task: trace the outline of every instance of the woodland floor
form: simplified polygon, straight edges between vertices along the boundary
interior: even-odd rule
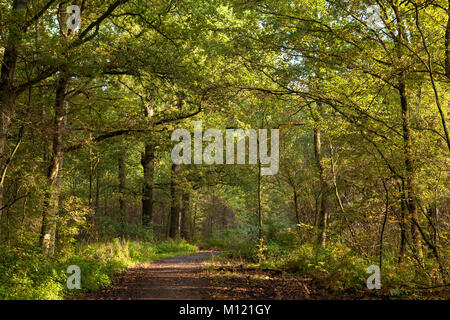
[[[329,300],[362,299],[383,299],[383,297],[370,295],[366,291],[346,292],[338,292],[321,287],[311,278],[292,275],[273,270],[264,270],[246,267],[237,263],[210,267],[204,265],[203,263],[219,252],[201,252],[195,254],[161,259],[148,264],[143,264],[127,270],[117,278],[114,285],[97,292],[88,293],[78,298],[84,300],[214,300],[218,299],[225,300],[308,300],[325,299]]]

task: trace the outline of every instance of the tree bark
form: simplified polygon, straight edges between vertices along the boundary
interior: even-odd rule
[[[54,109],[54,118],[52,146],[52,153],[47,170],[47,189],[44,196],[43,207],[43,213],[40,237],[40,245],[46,253],[53,253],[54,249],[56,222],[58,211],[59,185],[59,177],[63,162],[63,138],[66,121],[65,101],[67,88],[70,77],[67,73],[62,73],[59,79],[56,90],[56,99]]]
[[[411,235],[412,241],[419,261],[423,260],[422,248],[417,227],[415,222],[419,223],[418,219],[417,204],[417,197],[415,187],[415,183],[413,163],[412,141],[411,137],[410,118],[410,110],[408,101],[406,73],[402,67],[403,53],[403,41],[407,41],[407,38],[398,2],[397,0],[393,2],[393,8],[395,16],[397,20],[397,35],[394,39],[397,58],[400,68],[398,72],[398,80],[397,89],[399,94],[401,111],[402,126],[403,148],[405,175],[404,187],[405,197],[405,204],[410,217]]]
[[[125,154],[126,156],[125,150],[121,150],[118,156],[118,167],[119,189],[119,209],[121,224],[123,225],[125,222],[126,212],[125,189],[126,191],[126,173]]]
[[[257,161],[258,166],[257,185],[257,197],[258,205],[257,209],[258,219],[258,238],[260,249],[261,251],[263,247],[263,221],[262,212],[261,181],[262,176],[261,173],[261,164],[260,157],[258,157],[258,163]],[[261,146],[260,136],[258,134],[257,139],[257,149],[259,153]],[[260,127],[263,128],[264,126],[264,114],[263,114],[261,119],[261,123]]]
[[[382,180],[383,186],[385,190],[386,195],[385,206],[385,213],[382,225],[381,225],[379,245],[379,256],[380,254],[379,261],[379,265],[380,271],[382,271],[383,255],[383,246],[384,234],[386,226],[386,224],[389,212],[389,190],[384,180]]]
[[[143,169],[143,174],[144,180],[142,200],[142,225],[147,227],[151,225],[153,217],[153,190],[154,168],[154,145],[146,142],[145,147],[145,151],[141,155],[141,162]]]
[[[407,99],[406,84],[403,72],[400,76],[399,90],[401,105],[403,134],[404,152],[405,174],[405,186],[406,206],[411,219],[411,237],[417,254],[420,261],[422,261],[423,257],[422,248],[415,220],[418,224],[417,200],[416,196],[413,160],[410,121],[410,112]]]
[[[190,231],[189,228],[191,220],[190,200],[190,196],[189,192],[183,192],[182,200],[181,221],[181,237],[184,239],[189,240]]]
[[[326,233],[328,221],[327,200],[327,195],[328,189],[323,163],[322,157],[321,142],[321,129],[318,127],[314,129],[314,147],[316,164],[317,164],[320,183],[320,202],[319,219],[318,224],[319,232],[317,241],[320,246],[325,247],[326,243]]]
[[[8,147],[8,136],[10,129],[14,112],[17,95],[14,83],[20,45],[23,37],[23,32],[22,27],[25,17],[28,0],[14,0],[11,10],[17,21],[9,24],[8,29],[9,37],[4,52],[1,66],[0,85],[0,118],[1,122],[0,147],[0,170],[2,177],[0,184],[0,207],[3,208],[3,200],[4,186],[7,167],[7,161],[9,152]],[[2,210],[0,210],[0,222],[1,220]]]
[[[399,252],[398,263],[401,264],[406,253],[406,235],[407,237],[406,228],[406,209],[405,200],[406,198],[404,190],[404,179],[402,179],[402,182],[400,186],[400,197],[401,195],[400,204],[400,216],[400,221],[401,235]]]
[[[95,200],[94,209],[94,213],[93,226],[92,226],[95,239],[98,241],[98,233],[99,229],[97,225],[97,223],[100,213],[100,176],[99,163],[97,163],[95,170],[96,187]]]
[[[170,188],[171,196],[170,222],[169,231],[169,237],[173,239],[177,239],[180,235],[181,209],[180,203],[181,201],[180,196],[180,192],[178,182],[178,177],[180,166],[173,163],[172,168],[172,172]]]
[[[297,231],[300,238],[301,235],[301,230],[300,226],[301,222],[300,215],[298,207],[298,196],[296,188],[293,185],[293,193],[294,207],[296,219],[297,225]]]
[[[447,78],[450,80],[450,0],[448,0],[447,17],[447,23],[445,37],[445,69]]]
[[[259,160],[258,161],[258,167],[257,188],[257,197],[258,205],[257,209],[258,219],[258,238],[260,246],[262,246],[263,242],[263,224],[262,213],[262,209],[261,200],[262,202],[261,195],[261,164]],[[259,136],[258,138],[258,143],[259,141]],[[259,149],[259,144],[258,146],[258,151]]]
[[[191,235],[191,239],[195,239],[196,237],[197,218],[197,205],[194,201],[193,213],[192,222]]]

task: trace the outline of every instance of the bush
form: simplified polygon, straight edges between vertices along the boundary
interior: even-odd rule
[[[303,274],[311,274],[324,286],[337,289],[343,289],[354,288],[359,289],[364,287],[367,277],[366,270],[368,266],[367,262],[353,254],[350,248],[339,244],[329,245],[326,249],[312,243],[306,243],[301,245],[283,259],[279,261],[278,266],[288,271]]]
[[[228,249],[229,247],[229,246],[224,240],[215,238],[210,238],[203,240],[201,244],[201,248],[210,249],[214,248],[221,249]]]
[[[44,256],[37,247],[23,245],[15,248],[5,247],[0,247],[0,300],[11,299],[55,300],[76,295],[88,291],[95,291],[104,287],[111,285],[115,274],[136,263],[147,262],[163,257],[195,252],[198,248],[183,241],[168,241],[160,243],[144,242],[122,242],[116,239],[112,242],[83,245],[78,244],[72,250],[59,253],[52,256]],[[65,285],[69,275],[65,272],[70,265],[78,265],[81,270],[81,290],[68,290]]]
[[[187,241],[183,240],[168,240],[168,241],[157,244],[156,249],[158,254],[172,254],[170,255],[185,253],[193,253],[197,251],[197,247],[188,243]]]

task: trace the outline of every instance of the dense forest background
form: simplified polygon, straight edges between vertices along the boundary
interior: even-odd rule
[[[381,267],[383,287],[395,296],[419,288],[444,288],[448,282],[449,234],[449,160],[450,144],[447,121],[450,105],[450,0],[382,0],[378,1],[314,0],[290,1],[226,0],[75,0],[64,3],[53,0],[0,0],[0,111],[0,298],[58,298],[65,295],[65,267],[77,263],[87,270],[86,290],[110,284],[113,272],[133,260],[146,259],[148,252],[174,252],[194,250],[188,242],[204,248],[231,250],[229,255],[267,267],[314,274],[339,290],[364,287],[369,264]],[[275,176],[261,176],[261,165],[174,165],[171,159],[171,133],[179,127],[193,131],[195,121],[202,121],[204,128],[280,129],[280,170]],[[70,5],[80,7],[81,25],[72,31]]]

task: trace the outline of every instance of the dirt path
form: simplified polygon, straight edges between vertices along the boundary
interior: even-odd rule
[[[334,299],[345,299],[350,297],[337,294],[331,295],[329,291],[316,287],[311,279],[301,277],[287,276],[272,272],[268,273],[261,270],[247,269],[236,266],[223,266],[211,269],[205,267],[202,263],[218,253],[212,252],[202,252],[191,255],[174,257],[157,260],[152,263],[129,269],[119,276],[114,285],[97,292],[86,294],[76,299],[91,300],[183,300],[246,299],[250,300],[257,299],[296,300],[329,298]]]
[[[273,270],[264,270],[246,267],[228,260],[227,264],[216,263],[206,268],[202,263],[219,252],[201,252],[192,255],[161,259],[152,263],[129,269],[117,278],[114,285],[97,292],[88,293],[75,299],[80,300],[211,300],[216,299],[237,300],[305,300],[328,299],[336,300],[347,299],[387,299],[388,295],[366,290],[338,291],[323,287],[310,277],[297,276]],[[434,298],[443,299],[439,294]],[[427,298],[433,299],[433,294]]]
[[[332,293],[328,290],[316,286],[311,279],[286,275],[254,269],[248,269],[230,265],[211,268],[206,268],[202,263],[218,252],[201,252],[191,255],[174,257],[157,260],[152,263],[129,269],[119,276],[114,285],[97,292],[89,293],[77,298],[85,300],[182,300],[243,299],[247,300],[260,299],[292,300],[329,299],[348,299],[355,298],[355,295],[351,295]]]
[[[162,259],[127,270],[114,281],[114,285],[97,292],[88,293],[75,299],[80,300],[219,300],[308,300],[326,299],[337,300],[358,299],[389,299],[389,294],[385,292],[372,292],[363,289],[357,290],[336,291],[325,287],[310,277],[293,275],[276,270],[270,270],[247,267],[235,261],[228,261],[224,264],[217,261],[207,267],[201,263],[220,252],[202,252],[191,255]],[[428,299],[441,299],[446,296],[438,293],[436,297],[430,293]]]
[[[202,262],[208,259],[218,253],[210,252],[201,252],[187,256],[181,256],[157,260],[152,263],[141,267],[131,268],[121,275],[113,286],[97,292],[84,295],[79,299],[96,300],[199,300],[211,299],[208,288],[209,283],[206,275],[203,271],[203,267]]]
[[[191,255],[174,257],[157,260],[152,263],[129,269],[119,276],[114,285],[97,292],[88,293],[76,299],[83,300],[210,300],[215,299],[238,300],[305,300],[328,299],[336,300],[347,299],[385,299],[389,297],[387,293],[370,292],[366,290],[335,291],[324,287],[309,277],[297,276],[280,271],[251,268],[229,261],[224,265],[220,263],[205,267],[202,263],[219,252],[201,252]],[[441,298],[438,294],[437,299]]]

